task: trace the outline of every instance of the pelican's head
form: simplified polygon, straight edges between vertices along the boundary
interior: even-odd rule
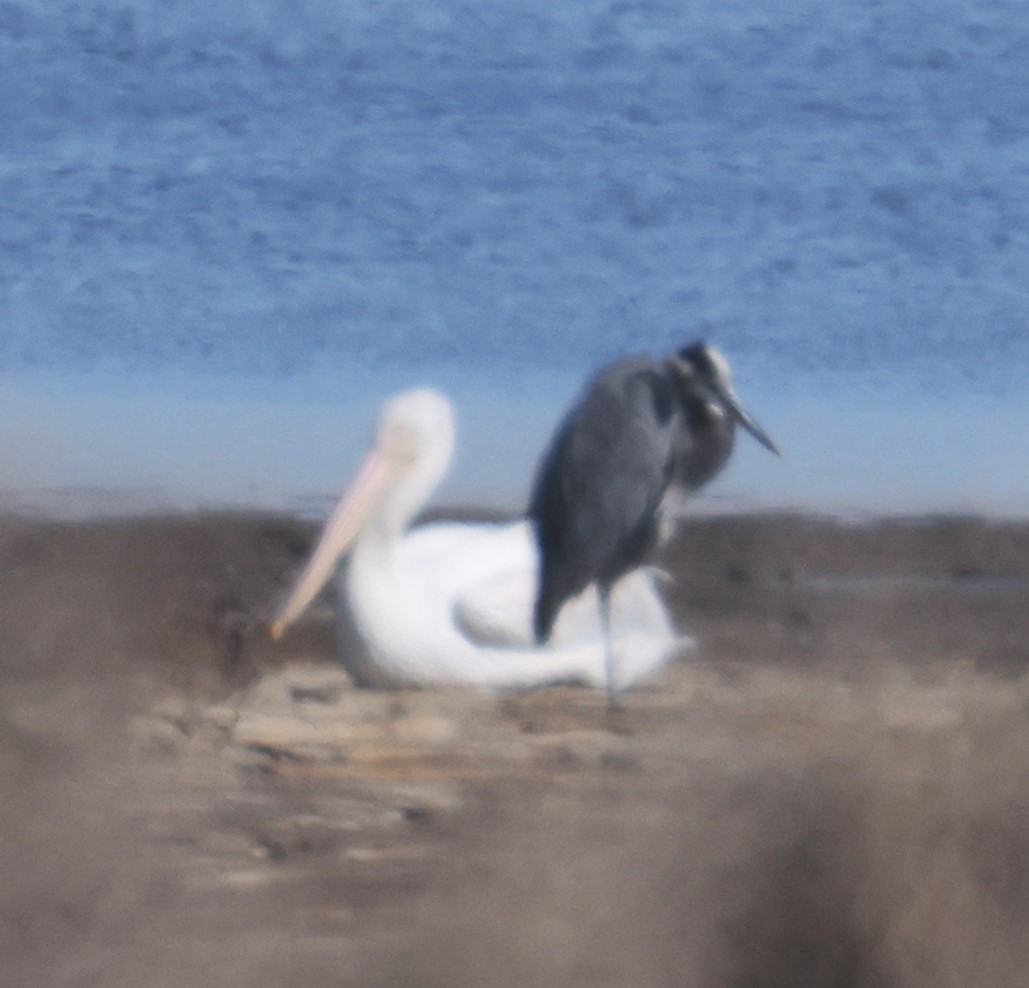
[[[453,456],[455,441],[454,415],[450,402],[444,395],[432,389],[421,388],[402,393],[389,400],[381,411],[376,431],[375,447],[370,457],[383,461],[388,478],[379,491],[383,498],[378,518],[394,534],[398,534],[407,526],[441,481]]]
[[[451,403],[441,394],[428,388],[404,392],[388,401],[380,413],[374,446],[330,517],[313,552],[270,630],[276,639],[301,615],[336,569],[340,560],[364,532],[386,541],[399,537],[442,479],[454,450],[454,423]]]
[[[778,446],[741,405],[732,384],[732,373],[728,361],[718,349],[708,343],[700,341],[682,349],[672,359],[672,365],[683,384],[713,408],[727,416],[729,420],[742,426],[759,442],[774,454],[781,455]]]

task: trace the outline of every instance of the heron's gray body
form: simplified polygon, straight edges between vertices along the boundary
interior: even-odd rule
[[[731,388],[729,366],[715,349],[697,343],[664,361],[644,355],[627,357],[600,371],[589,383],[557,431],[539,466],[529,509],[540,553],[540,575],[533,621],[538,642],[546,641],[562,604],[596,581],[603,611],[610,588],[622,576],[642,563],[661,538],[668,494],[693,492],[714,477],[724,466],[732,452],[737,421],[775,452],[775,445],[740,407]]]
[[[595,580],[609,586],[644,559],[659,539],[662,500],[673,479],[678,447],[682,446],[681,413],[669,376],[659,361],[642,356],[625,359],[601,372],[587,385],[583,397],[563,423],[540,467],[529,514],[535,525],[541,552],[540,583],[534,621],[537,638],[546,639],[560,606]]]

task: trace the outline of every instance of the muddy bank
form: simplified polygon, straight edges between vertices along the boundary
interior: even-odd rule
[[[1029,960],[1023,934],[1029,919],[1029,648],[1029,524],[927,517],[856,525],[793,515],[706,517],[687,526],[661,562],[675,577],[667,596],[678,623],[700,640],[697,652],[630,697],[624,730],[610,731],[600,696],[571,687],[495,698],[453,690],[380,693],[354,690],[334,661],[329,609],[323,605],[280,646],[267,641],[262,624],[305,555],[314,527],[278,516],[216,515],[61,524],[8,516],[0,524],[0,833],[0,940],[7,983],[49,985],[515,985],[1019,985]]]

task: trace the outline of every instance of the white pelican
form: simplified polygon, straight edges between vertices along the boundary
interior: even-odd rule
[[[348,611],[360,641],[343,641],[342,661],[360,685],[463,683],[485,688],[524,688],[576,680],[601,689],[607,685],[605,649],[594,588],[564,607],[547,648],[533,642],[532,617],[539,563],[532,530],[527,521],[504,524],[435,523],[407,530],[447,470],[454,448],[453,412],[448,399],[433,390],[421,389],[400,394],[385,405],[379,420],[375,446],[326,525],[320,539],[270,630],[276,639],[301,615],[350,550],[340,583],[340,603]],[[611,595],[612,647],[618,655],[616,688],[624,689],[652,672],[690,639],[675,634],[653,585],[652,572],[638,569],[618,582]]]

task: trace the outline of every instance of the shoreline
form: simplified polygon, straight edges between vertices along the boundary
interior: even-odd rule
[[[665,596],[672,618],[700,644],[625,697],[625,729],[612,730],[601,693],[573,686],[502,695],[447,688],[390,692],[355,689],[337,662],[331,602],[316,607],[278,644],[267,639],[263,621],[306,555],[319,524],[277,512],[201,512],[71,520],[0,516],[0,864],[0,932],[8,975],[19,984],[52,984],[82,970],[82,983],[336,986],[342,969],[353,986],[494,983],[501,957],[509,984],[579,984],[585,958],[594,983],[626,986],[680,980],[722,988],[746,980],[826,986],[851,971],[853,984],[921,988],[990,973],[990,984],[1016,988],[1026,968],[1029,724],[1028,618],[1029,523],[938,515],[855,524],[795,513],[699,515],[666,547],[658,563],[674,575]]]
[[[705,651],[730,660],[733,646],[750,655],[772,641],[778,654],[812,651],[811,626],[842,639],[837,650],[852,656],[855,644],[876,636],[897,662],[928,661],[929,655],[907,626],[931,619],[931,632],[953,626],[957,645],[977,655],[983,650],[950,604],[957,602],[973,616],[999,608],[1011,624],[1003,662],[1016,661],[1015,630],[1026,626],[1018,613],[1019,595],[1029,584],[1029,520],[968,514],[868,515],[846,517],[789,510],[726,511],[710,509],[687,515],[670,541],[655,554],[654,563],[672,575],[663,592],[671,616],[686,633],[698,635]],[[316,642],[319,661],[334,661],[331,587],[323,591],[324,607],[276,647],[261,631],[316,540],[324,516],[259,509],[202,509],[157,510],[77,516],[69,511],[52,515],[0,511],[0,634],[6,625],[11,660],[18,662],[18,651],[36,652],[39,629],[30,615],[62,614],[67,625],[69,654],[88,652],[96,662],[142,647],[154,653],[149,665],[167,675],[186,670],[214,689],[223,676],[243,678],[301,655]],[[504,522],[512,516],[500,511],[442,508],[428,510],[421,518]],[[871,595],[880,611],[879,625],[863,631]],[[898,651],[896,641],[907,641],[913,653]]]
[[[342,493],[342,485],[338,492],[304,492],[256,498],[234,495],[216,496],[150,487],[109,488],[93,487],[0,488],[0,515],[17,515],[32,519],[75,522],[173,516],[185,518],[204,514],[279,515],[300,520],[320,521],[326,518]],[[687,524],[691,519],[721,516],[788,515],[822,518],[845,524],[869,524],[881,520],[912,520],[943,517],[976,518],[997,523],[1029,521],[1029,500],[982,499],[869,501],[764,499],[739,495],[713,493],[691,497],[679,521]],[[486,495],[481,498],[466,496],[435,499],[426,510],[431,516],[515,518],[521,513],[516,499]]]

